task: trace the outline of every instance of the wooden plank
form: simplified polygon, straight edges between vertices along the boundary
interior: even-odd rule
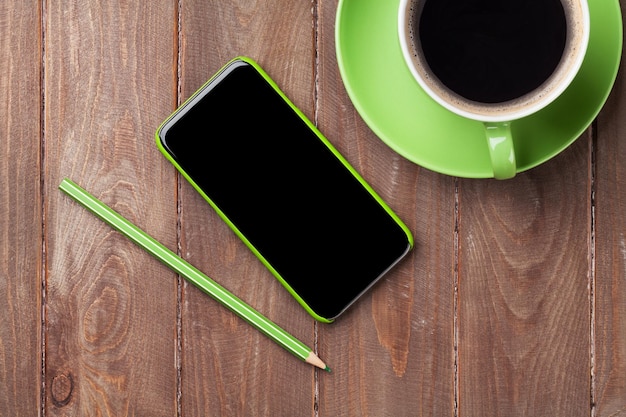
[[[320,353],[333,367],[334,373],[331,378],[320,378],[320,416],[404,416],[454,415],[454,281],[455,179],[422,169],[398,155],[378,139],[364,123],[352,105],[343,86],[337,67],[334,39],[334,28],[337,1],[320,1],[318,7],[318,51],[319,61],[317,118],[320,128],[381,196],[407,224],[416,238],[416,248],[410,256],[393,270],[374,288],[333,324],[320,326]]]
[[[588,416],[590,412],[590,313],[589,286],[590,164],[590,137],[587,133],[561,155],[541,166],[507,181],[486,180],[482,181],[462,180],[459,185],[460,229],[459,246],[460,279],[459,288],[459,416],[489,416]]]
[[[599,117],[597,135],[595,213],[596,225],[595,229],[594,336],[594,384],[592,398],[595,403],[595,417],[619,416],[626,416],[626,215],[626,145],[624,141],[626,134],[624,123],[626,119],[626,84],[623,79],[623,65],[609,100]]]
[[[192,287],[184,285],[182,310],[182,410],[184,415],[213,416],[227,415],[248,416],[314,415],[314,368],[297,360],[251,327]],[[313,17],[309,2],[282,0],[253,2],[182,0],[181,37],[182,99],[188,97],[225,63],[238,55],[247,55],[256,60],[304,113],[311,117],[313,113],[314,82]],[[309,316],[187,183],[181,180],[180,193],[182,226],[181,235],[182,254],[192,263],[271,319],[310,346],[314,345],[314,323]],[[233,117],[233,124],[243,122]]]
[[[174,274],[56,189],[64,176],[69,177],[169,247],[176,248],[176,203],[172,195],[176,189],[173,171],[155,148],[153,136],[158,124],[173,110],[176,67],[172,52],[176,49],[176,2],[95,1],[47,2],[45,29],[45,203],[47,265],[45,381],[45,415],[175,415],[177,410],[176,336],[177,332],[177,281]]]
[[[0,6],[0,135],[3,144],[0,153],[0,390],[0,416],[34,416],[39,414],[41,406],[40,394],[41,378],[41,293],[42,229],[40,188],[41,70],[41,18],[40,7],[37,1],[23,1],[16,4],[4,1]]]

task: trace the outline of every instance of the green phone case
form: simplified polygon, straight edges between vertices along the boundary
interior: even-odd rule
[[[320,322],[331,323],[334,319],[325,318],[316,313],[298,294],[259,252],[219,208],[191,178],[162,145],[160,137],[163,127],[202,92],[204,88],[216,78],[231,64],[236,61],[243,61],[254,67],[258,72],[275,90],[328,148],[354,176],[385,210],[393,218],[406,234],[411,249],[415,243],[408,228],[382,199],[361,176],[322,134],[308,118],[295,106],[261,67],[251,58],[241,56],[233,59],[224,66],[189,98],[159,126],[155,135],[157,147],[195,189],[211,206],[223,220],[269,270],[310,315]]]

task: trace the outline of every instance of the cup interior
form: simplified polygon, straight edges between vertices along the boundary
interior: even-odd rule
[[[449,110],[464,117],[485,122],[499,122],[516,120],[537,112],[551,103],[565,91],[580,69],[586,52],[589,39],[589,14],[587,0],[560,0],[565,17],[565,41],[562,55],[551,75],[537,87],[517,97],[503,101],[491,102],[478,101],[464,96],[450,88],[436,75],[428,61],[421,42],[420,21],[425,5],[429,1],[433,2],[438,0],[401,0],[398,12],[398,35],[404,59],[414,78],[430,97]],[[498,55],[516,53],[509,50],[494,50],[492,56],[497,59]]]

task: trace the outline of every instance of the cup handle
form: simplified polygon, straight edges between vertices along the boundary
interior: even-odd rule
[[[487,138],[492,166],[494,174],[494,178],[499,179],[508,179],[516,176],[516,161],[511,131],[511,122],[485,122],[484,125]]]

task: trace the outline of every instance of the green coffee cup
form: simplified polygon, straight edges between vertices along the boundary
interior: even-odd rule
[[[398,12],[398,33],[404,60],[415,80],[430,98],[446,109],[466,119],[483,122],[494,178],[505,179],[514,177],[517,171],[512,125],[518,120],[537,113],[548,106],[564,93],[579,72],[587,51],[590,32],[590,18],[587,0],[535,0],[534,6],[528,6],[528,2],[509,0],[506,10],[485,10],[465,0],[455,0],[446,3],[446,8],[439,10],[441,3],[436,0],[401,0]],[[517,146],[524,146],[524,142],[516,141]],[[511,23],[511,19],[520,21]]]

